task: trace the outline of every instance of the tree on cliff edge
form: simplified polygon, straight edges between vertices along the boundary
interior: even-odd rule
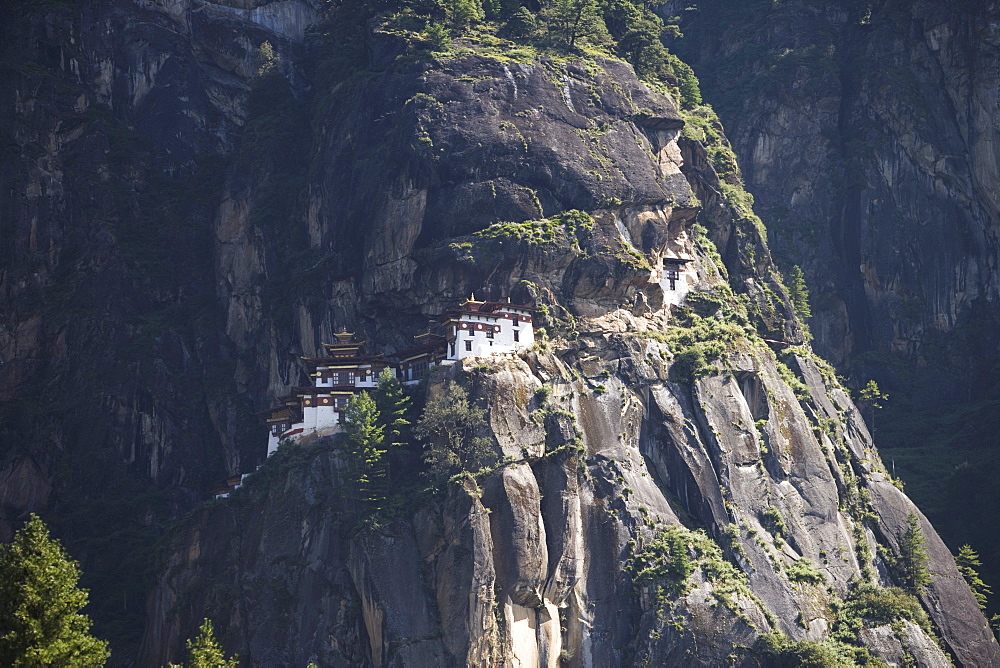
[[[0,665],[16,667],[54,666],[61,667],[103,666],[110,654],[107,643],[90,635],[90,618],[78,612],[87,604],[88,591],[77,587],[80,573],[77,563],[70,558],[58,541],[51,538],[47,528],[39,517],[32,514],[28,522],[18,531],[10,545],[0,547]]]
[[[221,646],[215,638],[213,626],[210,619],[205,618],[196,638],[188,640],[186,644],[189,656],[189,661],[185,665],[168,664],[168,668],[237,668],[239,660],[237,655],[227,659]]]
[[[490,453],[490,441],[476,435],[478,428],[484,424],[485,411],[469,401],[468,393],[456,382],[447,384],[443,392],[428,400],[423,413],[414,431],[415,435],[426,443],[425,456],[431,478],[439,481],[459,471],[472,472],[483,458]]]
[[[356,489],[357,499],[379,506],[384,502],[386,491],[385,487],[386,467],[385,429],[379,422],[380,415],[374,399],[365,391],[351,397],[346,407],[344,431],[347,437],[347,447],[349,476]]]

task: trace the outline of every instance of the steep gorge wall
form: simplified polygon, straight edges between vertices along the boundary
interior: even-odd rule
[[[0,432],[0,541],[10,538],[12,523],[31,511],[41,512],[84,565],[85,583],[93,589],[92,611],[100,634],[117,633],[137,641],[153,548],[166,523],[187,511],[216,479],[256,463],[262,441],[253,429],[252,402],[232,385],[234,347],[226,340],[216,296],[212,230],[228,158],[240,141],[250,83],[258,66],[258,46],[267,39],[284,49],[303,26],[278,16],[265,28],[217,4],[196,2],[141,3],[111,1],[78,3],[3,3],[0,15]],[[125,617],[130,630],[104,624]],[[304,4],[291,2],[271,4],[272,9]],[[273,30],[289,30],[289,39]]]
[[[914,507],[889,480],[852,402],[805,350],[784,360],[799,372],[799,397],[756,328],[793,340],[800,336],[757,228],[738,221],[725,204],[702,146],[679,138],[680,120],[670,101],[648,91],[620,62],[512,62],[471,54],[433,63],[400,61],[337,86],[312,129],[312,177],[301,204],[308,238],[328,276],[309,288],[320,294],[291,306],[297,341],[316,339],[342,323],[387,348],[462,296],[532,298],[545,309],[539,319],[553,337],[550,350],[510,360],[481,360],[454,368],[429,389],[433,395],[448,380],[465,384],[489,415],[481,430],[501,465],[412,505],[378,531],[353,531],[338,472],[344,465],[334,444],[286,448],[230,499],[204,507],[179,539],[152,599],[141,662],[154,664],[174,656],[198,619],[216,617],[226,646],[250,662],[336,665],[542,665],[719,664],[732,654],[747,666],[764,659],[760,649],[746,649],[772,628],[796,639],[824,639],[834,623],[825,605],[860,577],[891,585],[890,569],[876,545],[893,552]],[[251,350],[269,339],[251,334],[270,326],[263,308],[271,229],[252,213],[261,182],[231,179],[218,234],[233,340]],[[923,520],[935,577],[925,601],[950,650],[963,665],[990,665],[1000,659],[995,642],[946,548]],[[710,333],[728,342],[721,360],[686,380],[665,333],[691,315],[668,307],[656,265],[666,251],[695,259],[684,273]],[[670,598],[638,585],[621,565],[668,526],[704,527],[708,534],[690,590]],[[909,652],[923,666],[947,661],[919,627],[904,624],[899,639],[883,625],[868,631],[871,651],[896,662]],[[475,235],[492,221],[536,219],[575,207],[593,212],[594,229],[508,225]],[[268,373],[276,392],[294,381],[297,366],[278,357]],[[713,562],[712,539],[722,542],[749,581]],[[803,558],[830,587],[803,584],[791,573]],[[766,521],[775,512],[787,522],[784,539]],[[391,37],[375,35],[376,54],[392,49]],[[714,243],[692,224],[705,223]]]
[[[1000,8],[995,2],[924,2],[918,1],[741,3],[716,1],[663,4],[663,15],[680,15],[685,38],[673,45],[698,72],[705,97],[721,115],[762,218],[768,221],[771,245],[785,270],[795,263],[804,267],[811,292],[816,350],[860,386],[873,377],[891,397],[878,419],[877,442],[954,548],[968,542],[983,554],[991,582],[1000,568],[1000,552],[995,524],[978,518],[992,516],[995,508],[997,395],[997,221],[996,182],[998,25]]]
[[[518,459],[474,486],[455,488],[380,534],[349,535],[338,522],[337,458],[322,450],[300,452],[309,465],[262,472],[232,503],[206,507],[174,548],[152,596],[140,662],[155,665],[176,652],[203,614],[218,614],[227,646],[263,663],[315,659],[330,665],[524,661],[553,664],[565,648],[579,665],[686,660],[691,651],[712,664],[772,625],[795,638],[823,636],[824,614],[808,601],[816,593],[790,581],[786,567],[805,556],[842,595],[865,542],[893,547],[912,505],[889,484],[850,400],[824,382],[809,356],[788,360],[812,389],[812,399],[794,397],[759,332],[797,343],[801,338],[759,230],[731,214],[702,146],[678,136],[682,121],[670,100],[648,90],[621,61],[512,60],[473,54],[434,62],[405,51],[413,46],[386,34],[368,35],[366,69],[346,78],[326,70],[322,36],[300,42],[311,10],[303,3],[171,3],[142,6],[117,0],[27,12],[3,23],[5,76],[2,237],[4,443],[1,478],[5,518],[45,508],[91,574],[98,622],[136,610],[146,582],[130,578],[123,597],[115,573],[142,574],[153,556],[122,547],[144,545],[194,502],[216,476],[250,468],[264,450],[250,413],[305,378],[298,359],[343,326],[358,331],[376,351],[397,347],[467,293],[537,301],[554,339],[552,351],[459,374],[477,380],[496,454]],[[711,567],[701,568],[683,601],[670,601],[682,631],[658,613],[656,592],[636,589],[620,566],[633,540],[677,524],[704,528],[721,543],[736,529],[729,556],[750,574],[750,585],[716,606]],[[689,275],[707,322],[739,324],[723,359],[692,387],[668,369],[677,348],[657,338],[684,313],[666,309],[658,263],[665,252],[698,258]],[[925,522],[936,576],[926,602],[950,650],[967,666],[994,663],[996,648],[948,553]],[[507,227],[491,237],[473,234],[494,222],[533,220],[571,209],[593,213],[594,229],[557,227],[538,241]],[[567,416],[544,430],[531,421],[534,390],[544,381]],[[920,630],[910,630],[906,646],[930,666],[941,657]],[[789,538],[771,539],[760,518],[773,505],[787,519]],[[279,62],[259,75],[258,47],[266,39],[275,45]],[[882,655],[895,658],[904,649],[881,629]],[[584,450],[551,454],[579,431]],[[872,506],[847,508],[863,489]]]

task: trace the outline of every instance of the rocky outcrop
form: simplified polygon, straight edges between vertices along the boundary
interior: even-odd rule
[[[805,347],[779,361],[760,334],[797,344],[803,340],[759,229],[732,214],[703,146],[680,136],[682,121],[671,100],[641,85],[628,65],[607,57],[575,61],[483,51],[470,43],[455,57],[432,59],[414,42],[369,27],[363,69],[327,62],[322,32],[298,45],[314,6],[297,2],[135,4],[119,0],[31,13],[4,24],[4,61],[14,63],[4,105],[4,230],[0,395],[17,419],[2,422],[5,441],[28,434],[2,455],[1,496],[11,516],[47,504],[90,551],[79,555],[87,572],[117,573],[127,539],[103,551],[80,537],[153,534],[188,507],[215,475],[249,469],[263,454],[263,435],[252,432],[252,412],[305,378],[300,359],[342,326],[357,331],[375,353],[400,347],[445,309],[469,294],[534,302],[551,342],[524,357],[457,365],[430,387],[461,382],[488,415],[478,434],[493,446],[482,473],[400,500],[379,527],[359,526],[357,503],[343,494],[344,464],[336,442],[281,451],[228,500],[200,507],[177,536],[150,596],[138,664],[159,665],[176,656],[203,616],[212,616],[226,646],[252,665],[605,665],[755,662],[758,637],[770,631],[821,641],[836,622],[826,604],[847,593],[852,579],[893,584],[886,560],[909,502],[884,486],[885,472],[851,401]],[[978,609],[928,525],[934,582],[924,601],[950,652],[964,665],[987,665],[999,658]],[[871,625],[870,650],[888,658],[934,644],[920,626],[892,636]],[[659,581],[638,574],[673,549],[684,576]],[[679,294],[663,283],[663,256],[688,258]],[[408,453],[418,482],[419,444]],[[120,614],[99,606],[98,621]]]
[[[591,334],[522,359],[468,362],[439,376],[430,393],[452,381],[479,388],[478,399],[490,412],[483,431],[510,463],[484,475],[454,483],[380,529],[348,537],[353,502],[343,499],[336,444],[283,449],[229,499],[206,508],[179,542],[154,596],[155,608],[141,664],[157,664],[176,655],[183,637],[177,619],[217,618],[227,646],[252,661],[320,662],[324,665],[421,665],[436,664],[544,666],[718,664],[734,656],[737,665],[759,665],[753,646],[758,635],[776,630],[798,639],[822,640],[838,621],[829,604],[870,573],[883,585],[893,584],[876,544],[892,553],[913,505],[889,482],[863,429],[852,428],[852,407],[840,389],[817,382],[818,399],[797,399],[778,375],[775,356],[766,347],[751,346],[692,388],[672,382],[659,360],[663,345],[630,333]],[[1000,653],[971,595],[932,528],[925,524],[932,581],[924,603],[959,665],[994,666]],[[685,524],[704,527],[709,536],[687,538],[696,565],[683,592],[671,594],[638,582],[627,564],[643,558],[660,530]],[[922,665],[940,665],[945,657],[921,627],[903,622],[896,631],[875,623],[858,636],[871,652],[891,662],[908,652]],[[573,425],[579,445],[552,447],[537,430],[540,414],[557,412]],[[766,415],[756,420],[744,389],[760,382]],[[711,560],[709,535],[728,546],[729,571]],[[582,350],[596,351],[600,360],[583,376],[579,363]],[[518,427],[509,422],[511,402],[532,417]],[[813,581],[795,575],[804,560],[817,575]],[[820,375],[805,357],[798,362],[810,377]],[[864,510],[851,504],[858,498],[871,498]],[[552,391],[543,401],[536,390],[543,384]],[[622,372],[632,364],[639,368],[627,378]],[[497,380],[510,392],[493,393]]]
[[[550,350],[452,367],[429,390],[432,395],[447,382],[462,382],[488,414],[479,434],[493,444],[493,465],[398,514],[383,530],[345,535],[352,508],[337,496],[336,445],[283,451],[233,500],[206,509],[198,527],[236,509],[247,518],[273,514],[302,529],[301,545],[341,530],[349,561],[323,564],[323,573],[346,568],[356,593],[339,591],[359,633],[350,640],[338,622],[318,635],[345,639],[335,653],[302,635],[297,618],[283,616],[254,592],[302,578],[301,546],[245,544],[246,553],[280,566],[269,570],[238,556],[231,531],[216,563],[239,563],[253,583],[244,596],[254,618],[244,620],[183,583],[207,567],[185,559],[197,537],[179,543],[158,588],[150,628],[178,630],[146,636],[144,662],[174,657],[184,635],[170,617],[218,616],[227,646],[257,661],[265,649],[296,663],[314,655],[326,665],[342,665],[361,656],[376,666],[432,660],[471,665],[659,665],[761,661],[755,641],[773,630],[795,639],[823,640],[839,622],[828,605],[861,579],[894,584],[884,557],[895,549],[899,515],[877,505],[887,476],[858,412],[831,374],[804,348],[779,360],[757,331],[799,337],[759,231],[738,224],[719,193],[718,180],[698,143],[678,144],[679,119],[669,100],[648,92],[621,64],[508,63],[472,54],[438,63],[401,63],[344,84],[312,146],[316,166],[338,164],[343,169],[309,182],[304,235],[335,271],[324,301],[297,311],[295,341],[315,340],[342,322],[387,346],[466,293],[532,297],[545,310],[537,323],[550,329]],[[276,231],[251,213],[258,204],[255,182],[231,182],[218,234],[233,338],[248,351],[267,349],[269,338],[249,334],[274,325],[249,303],[260,300]],[[927,605],[939,629],[952,624],[948,647],[962,665],[991,665],[1000,655],[984,623],[966,628],[960,618],[981,616],[973,600],[950,599],[962,612],[948,621],[944,606]],[[683,583],[646,583],[627,564],[654,558],[661,537],[680,530],[693,567]],[[889,661],[905,650],[936,658],[934,642],[915,624],[898,640],[875,623],[860,641]],[[660,282],[659,260],[667,253],[693,259],[685,268],[686,308],[673,307]],[[935,597],[959,583],[947,551],[932,552]],[[270,358],[278,366],[267,373],[276,392],[297,378],[295,361]],[[314,481],[318,471],[330,471],[323,494],[313,497]],[[670,338],[700,322],[704,339]],[[556,216],[570,209],[593,211],[593,221]],[[678,364],[701,351],[703,366]],[[371,130],[391,118],[393,135]],[[299,519],[311,515],[327,518],[321,527]]]
[[[97,583],[113,574],[122,587],[93,587],[94,614],[101,634],[112,618],[127,618],[133,644],[142,627],[139,600],[145,597],[142,563],[164,523],[187,511],[213,481],[254,464],[260,440],[252,437],[251,403],[232,388],[232,349],[218,323],[211,235],[228,154],[239,143],[250,83],[258,68],[258,46],[270,39],[279,54],[290,47],[290,38],[202,2],[140,3],[112,0],[82,3],[4,3],[0,15],[0,335],[0,539],[28,512],[41,512]],[[135,566],[120,576],[122,562]]]
[[[995,515],[995,421],[997,393],[997,239],[994,147],[998,128],[996,3],[872,2],[789,2],[752,5],[706,0],[695,3],[664,3],[662,16],[679,16],[685,37],[671,45],[699,74],[705,99],[719,111],[760,215],[767,221],[771,246],[786,271],[795,263],[805,270],[810,289],[816,350],[859,386],[874,378],[890,397],[879,417],[878,444],[953,550],[970,543],[983,555],[985,580],[995,582],[1000,566],[996,527],[991,520],[968,519]]]
[[[941,382],[967,383],[952,372],[962,359],[995,358],[995,345],[962,331],[993,317],[989,304],[995,301],[993,222],[998,211],[994,193],[984,186],[995,177],[993,162],[988,156],[996,135],[996,39],[991,26],[998,20],[995,3],[941,5],[933,2],[819,3],[808,0],[746,10],[710,0],[685,13],[674,2],[663,5],[663,15],[685,15],[688,37],[676,45],[700,73],[707,98],[717,106],[738,155],[747,184],[772,231],[772,251],[808,270],[814,301],[813,327],[818,352],[839,365],[867,351],[890,352],[931,367],[937,400]],[[917,386],[912,391],[920,404],[928,399]]]

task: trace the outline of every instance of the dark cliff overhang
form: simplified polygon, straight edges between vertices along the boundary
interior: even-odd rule
[[[643,129],[656,131],[681,129],[684,125],[684,121],[681,117],[665,116],[660,116],[643,113],[639,113],[632,116],[631,120],[638,126]]]

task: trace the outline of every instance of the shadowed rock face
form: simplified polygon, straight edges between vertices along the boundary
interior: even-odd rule
[[[299,359],[343,326],[360,333],[376,353],[398,347],[468,293],[546,305],[551,345],[521,357],[453,367],[428,388],[462,382],[488,414],[480,433],[506,463],[476,480],[465,479],[399,514],[378,531],[354,531],[339,488],[343,465],[334,446],[321,443],[269,462],[231,500],[201,508],[176,539],[150,596],[138,665],[160,665],[177,655],[203,616],[213,617],[227,647],[251,663],[341,665],[720,665],[732,653],[747,666],[760,658],[746,649],[772,628],[797,639],[826,637],[828,602],[864,573],[892,585],[875,543],[893,548],[913,506],[889,484],[857,410],[805,349],[783,359],[802,385],[794,395],[787,371],[752,330],[802,341],[759,231],[731,215],[702,146],[679,138],[680,118],[671,101],[647,88],[619,61],[514,63],[472,54],[433,63],[397,56],[405,46],[384,35],[370,35],[371,69],[331,83],[294,47],[309,7],[290,3],[173,4],[151,9],[116,2],[28,15],[3,30],[18,35],[3,57],[20,63],[3,109],[13,128],[4,138],[4,230],[3,400],[49,401],[53,378],[85,399],[51,414],[36,410],[2,427],[33,435],[2,455],[2,499],[9,514],[99,496],[100,485],[138,479],[163,497],[128,522],[149,528],[190,506],[214,475],[248,469],[262,454],[264,437],[248,430],[249,413],[306,379]],[[737,294],[752,323],[727,340],[724,356],[687,381],[661,332],[684,318],[660,286],[663,255],[690,257],[683,279],[694,293]],[[963,665],[994,665],[1000,657],[974,601],[929,525],[925,525],[934,580],[925,602],[949,649]],[[687,534],[693,567],[687,587],[662,594],[623,565],[667,527],[703,528],[706,536]],[[909,651],[930,666],[941,657],[916,625],[896,635],[874,627],[864,642],[887,659]],[[511,226],[476,235],[493,223],[531,221],[572,209],[591,212],[594,226],[552,225],[540,239],[522,239]],[[264,38],[275,43],[281,64],[251,82]],[[790,581],[789,568],[805,558],[831,587]],[[79,45],[78,65],[41,46],[53,42]],[[691,300],[702,316],[722,327],[719,305]],[[85,482],[56,470],[79,461]],[[44,75],[27,65],[46,57]]]
[[[698,73],[704,94],[721,116],[761,216],[768,222],[772,250],[785,270],[795,263],[804,268],[812,295],[814,348],[859,386],[874,378],[890,397],[879,417],[876,442],[953,550],[968,543],[982,554],[984,579],[995,582],[1000,569],[1000,546],[995,517],[997,382],[997,206],[995,149],[1000,115],[997,87],[999,5],[994,2],[831,2],[735,3],[706,0],[695,3],[665,3],[662,15],[683,15],[684,39],[672,46]]]
[[[787,265],[800,264],[807,272],[813,299],[815,349],[827,359],[861,373],[878,374],[918,408],[965,398],[967,387],[982,385],[998,352],[992,332],[996,320],[997,202],[995,150],[1000,104],[996,95],[1000,7],[995,3],[882,2],[870,4],[800,1],[765,7],[703,0],[683,28],[690,38],[676,45],[700,75],[707,98],[719,111],[740,161],[747,184],[772,232],[772,249]],[[679,3],[664,3],[662,15],[682,14]],[[922,371],[898,368],[916,362]]]

